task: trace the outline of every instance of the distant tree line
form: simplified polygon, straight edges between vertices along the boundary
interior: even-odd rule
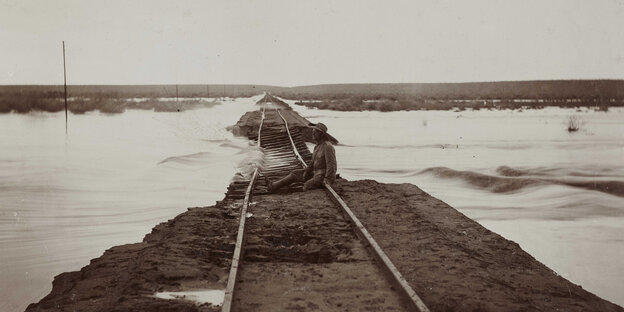
[[[624,106],[624,80],[565,80],[558,81],[481,82],[477,83],[403,83],[381,84],[340,84],[288,87],[282,87],[262,85],[227,85],[223,84],[185,85],[105,85],[101,86],[75,85],[68,86],[69,108],[73,113],[81,113],[94,110],[110,113],[117,113],[129,108],[152,109],[159,111],[178,111],[210,104],[197,100],[197,98],[246,97],[257,95],[269,90],[274,95],[311,107],[349,111],[369,110],[384,111],[409,110],[487,109],[518,108],[538,108],[546,106],[574,107],[585,106],[597,106],[604,110],[614,106]],[[63,86],[0,86],[0,112],[16,112],[23,113],[35,110],[54,112],[64,110]]]
[[[123,96],[116,92],[109,92],[89,90],[88,92],[76,93],[70,93],[68,97],[68,110],[75,114],[79,114],[97,110],[104,113],[121,113],[128,109],[144,109],[165,112],[183,111],[194,108],[212,106],[218,104],[218,101],[206,102],[193,98],[179,97],[179,99],[168,97],[163,99],[153,96],[145,98],[146,94],[127,96]],[[27,113],[31,111],[56,112],[64,111],[65,107],[64,92],[42,88],[16,88],[0,91],[0,113]],[[136,97],[141,99],[135,101]]]
[[[91,97],[126,98],[151,98],[174,97],[205,97],[247,97],[260,94],[273,87],[258,85],[244,85],[210,84],[175,85],[68,85],[68,96]],[[25,94],[30,93],[63,92],[63,85],[17,85],[15,86],[0,86],[0,96],[5,93],[17,93]]]
[[[546,106],[573,107],[586,106],[598,107],[606,111],[611,106],[624,106],[624,80],[569,80],[565,81],[530,81],[508,82],[460,83],[393,84],[359,84],[323,85],[273,89],[275,94],[309,107],[347,111],[375,110],[380,111],[414,110],[487,109],[524,108],[540,108]]]
[[[315,99],[299,100],[294,103],[314,108],[344,111],[382,111],[386,112],[391,111],[432,110],[461,110],[470,109],[474,110],[487,109],[538,109],[548,106],[553,106],[570,108],[574,108],[583,106],[592,107],[597,107],[601,110],[608,111],[608,107],[619,106],[624,106],[624,99],[579,98],[565,99],[482,99],[475,100],[459,99],[426,99],[405,96],[385,98],[381,97],[374,97],[374,99],[358,96],[352,96],[347,98]]]
[[[354,96],[358,96],[373,99],[405,97],[424,99],[449,100],[454,99],[563,99],[576,97],[583,98],[624,98],[624,80],[558,80],[554,81],[481,82],[467,83],[402,83],[380,84],[340,84],[305,86],[284,88],[275,86],[271,90],[273,94],[296,100],[303,99],[342,99]]]

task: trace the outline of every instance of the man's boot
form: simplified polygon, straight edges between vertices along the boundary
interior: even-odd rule
[[[296,176],[292,175],[294,174],[290,174],[285,177],[277,181],[273,182],[268,181],[268,178],[265,177],[265,178],[267,182],[267,189],[269,193],[272,193],[276,191],[282,187],[290,184],[296,181]]]

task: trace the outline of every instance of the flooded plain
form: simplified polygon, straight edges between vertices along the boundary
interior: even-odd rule
[[[336,148],[340,174],[347,179],[372,179],[389,183],[412,183],[449,204],[487,228],[517,243],[527,252],[565,278],[612,302],[623,305],[624,279],[624,149],[624,109],[615,108],[606,113],[584,108],[579,111],[572,109],[548,108],[537,110],[461,111],[367,112],[351,113],[309,109],[297,105],[299,113],[313,122],[325,122],[333,135],[341,140],[341,145]],[[579,116],[585,123],[578,132],[568,133],[566,120],[573,115]]]
[[[323,122],[340,142],[336,149],[340,176],[349,179],[374,179],[382,182],[414,184],[451,205],[488,228],[513,241],[559,274],[610,301],[623,305],[624,277],[624,161],[624,109],[612,109],[608,112],[551,108],[541,110],[377,112],[336,112],[293,105],[296,111],[313,122]],[[37,301],[50,291],[52,278],[60,272],[78,270],[111,246],[139,241],[157,224],[171,218],[193,206],[207,206],[222,198],[230,179],[236,174],[238,163],[254,152],[246,139],[234,137],[226,128],[234,124],[244,112],[257,108],[256,97],[224,101],[210,108],[176,112],[132,110],[112,115],[93,113],[69,116],[69,133],[65,134],[64,113],[0,114],[0,299],[0,311],[23,310],[29,303]],[[579,115],[585,122],[583,129],[574,133],[567,133],[565,122],[569,115]]]

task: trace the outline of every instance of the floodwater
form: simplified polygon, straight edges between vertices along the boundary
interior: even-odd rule
[[[553,108],[525,111],[500,111],[337,112],[294,106],[300,114],[315,122],[323,122],[341,143],[336,148],[340,174],[347,179],[372,179],[393,183],[412,183],[448,203],[488,228],[518,243],[536,258],[563,276],[604,298],[623,305],[624,275],[624,182],[624,109],[612,109],[607,113]],[[234,124],[244,112],[254,109],[259,97],[229,100],[211,108],[172,113],[131,110],[115,115],[95,113],[69,116],[69,134],[65,136],[64,113],[0,114],[0,311],[23,310],[29,303],[38,301],[51,290],[52,277],[63,272],[78,270],[111,246],[140,241],[156,224],[169,220],[189,207],[211,205],[222,197],[230,180],[257,151],[243,138],[233,137],[226,127]],[[574,113],[587,122],[578,133],[567,133],[564,120]]]
[[[78,270],[112,246],[140,241],[157,224],[168,220],[185,211],[187,207],[212,205],[222,199],[230,180],[236,174],[238,163],[247,157],[251,148],[246,138],[236,138],[225,128],[236,123],[244,113],[253,109],[259,97],[226,101],[211,108],[180,112],[156,112],[141,110],[129,110],[122,114],[109,115],[97,113],[81,115],[69,115],[69,135],[65,135],[65,113],[0,114],[0,250],[0,311],[23,311],[29,303],[38,301],[51,290],[53,276],[63,272]]]
[[[526,251],[560,275],[605,299],[624,306],[624,204],[624,108],[615,108],[606,113],[585,109],[580,110],[553,108],[538,110],[467,111],[361,112],[356,113],[309,109],[296,105],[296,110],[311,121],[326,123],[330,133],[341,141],[336,150],[340,175],[350,180],[371,179],[389,183],[412,183],[449,204],[487,228],[517,243]],[[584,122],[582,129],[574,133],[567,133],[567,118],[577,114]]]

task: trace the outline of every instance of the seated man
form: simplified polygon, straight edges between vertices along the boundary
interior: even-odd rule
[[[313,153],[311,164],[305,169],[295,170],[285,177],[277,181],[272,183],[267,180],[267,187],[269,192],[274,192],[280,188],[295,182],[304,182],[303,190],[305,191],[310,189],[323,187],[323,182],[332,185],[335,180],[337,166],[334,148],[331,141],[336,142],[338,141],[327,133],[327,127],[321,123],[310,126],[313,130],[313,139],[316,143]]]

